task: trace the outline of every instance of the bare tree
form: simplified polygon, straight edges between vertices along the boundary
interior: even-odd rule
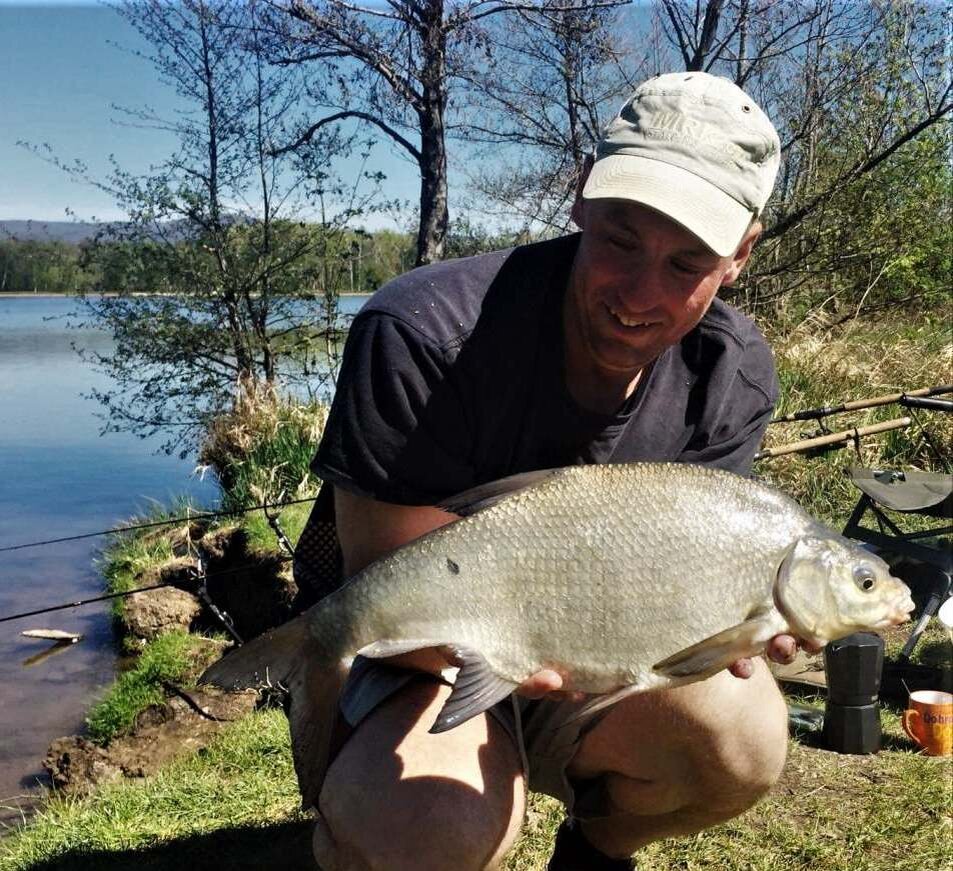
[[[471,78],[475,68],[493,52],[485,35],[487,19],[522,12],[544,13],[551,8],[566,9],[566,3],[549,0],[389,0],[378,8],[357,5],[346,0],[293,0],[284,7],[295,25],[282,33],[291,49],[277,60],[284,63],[321,62],[318,75],[339,85],[339,100],[327,106],[327,114],[306,128],[286,148],[297,149],[328,125],[353,117],[373,126],[401,149],[418,167],[420,178],[419,221],[417,263],[425,263],[441,258],[449,222],[447,168],[447,117],[455,81]],[[594,3],[578,1],[574,7],[580,9],[607,5],[607,0]]]
[[[470,174],[470,184],[505,220],[562,231],[567,227],[569,206],[586,156],[591,152],[602,128],[636,80],[645,77],[648,60],[632,61],[633,53],[619,36],[628,30],[619,20],[619,3],[581,9],[566,0],[545,11],[519,11],[519,26],[499,22],[486,33],[493,46],[492,60],[466,80],[469,88],[467,112],[454,132],[467,142],[483,145],[482,156],[488,159]]]
[[[900,243],[895,238],[880,255],[879,265],[863,255],[878,246],[865,227],[885,226],[876,213],[845,214],[845,204],[878,200],[873,188],[891,178],[935,189],[931,176],[944,173],[937,127],[953,110],[953,93],[946,54],[946,21],[929,2],[887,2],[853,3],[842,0],[789,0],[783,4],[767,0],[660,0],[657,10],[669,40],[685,67],[729,76],[754,95],[776,123],[782,140],[782,167],[776,192],[765,218],[764,244],[745,288],[750,304],[768,302],[836,270],[875,276],[889,274],[892,255],[887,249]],[[832,299],[845,289],[828,280],[826,296]],[[898,206],[908,192],[917,199],[909,188],[893,191]],[[861,294],[872,289],[871,281],[858,278]],[[912,145],[917,141],[928,148],[929,160]],[[942,199],[931,204],[944,215]],[[855,233],[844,233],[845,220]]]

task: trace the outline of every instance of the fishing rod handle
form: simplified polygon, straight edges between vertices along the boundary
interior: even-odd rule
[[[754,460],[770,458],[810,450],[814,448],[844,444],[858,438],[905,427],[911,423],[911,418],[904,417],[862,427],[857,427],[835,433],[772,448],[766,448],[755,455]]]

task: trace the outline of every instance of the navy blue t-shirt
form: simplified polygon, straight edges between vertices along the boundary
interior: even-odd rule
[[[662,460],[702,463],[747,475],[779,390],[771,352],[753,323],[717,298],[698,326],[655,361],[625,404],[613,415],[598,414],[579,407],[565,387],[562,304],[580,235],[576,234],[518,248],[421,267],[386,284],[361,310],[349,332],[333,404],[312,469],[327,483],[386,503],[429,506],[474,486],[520,472],[577,464]],[[294,570],[303,608],[333,591],[343,580],[332,487],[324,485],[296,547]]]
[[[635,392],[615,415],[602,415],[579,407],[565,388],[562,307],[579,233],[544,242],[419,268],[388,283],[364,306],[350,329],[331,413],[312,468],[325,482],[383,502],[427,506],[478,484],[523,471],[575,464],[661,460],[701,463],[747,474],[779,390],[771,351],[753,323],[717,298],[701,322],[678,345],[666,350],[643,376]]]

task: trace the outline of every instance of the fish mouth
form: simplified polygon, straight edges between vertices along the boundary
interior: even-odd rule
[[[908,588],[904,584],[904,589],[900,597],[895,603],[892,611],[888,618],[888,625],[898,625],[909,621],[915,608],[915,604],[911,596]]]
[[[909,622],[916,605],[911,596],[909,588],[901,582],[897,581],[898,589],[894,601],[890,604],[888,612],[885,617],[875,624],[875,628],[887,628]]]

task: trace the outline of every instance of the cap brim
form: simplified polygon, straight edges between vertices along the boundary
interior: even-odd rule
[[[584,199],[622,199],[637,202],[665,215],[683,226],[719,256],[730,256],[735,253],[754,216],[748,208],[697,175],[672,164],[635,155],[613,154],[599,159],[593,166],[582,193]]]

